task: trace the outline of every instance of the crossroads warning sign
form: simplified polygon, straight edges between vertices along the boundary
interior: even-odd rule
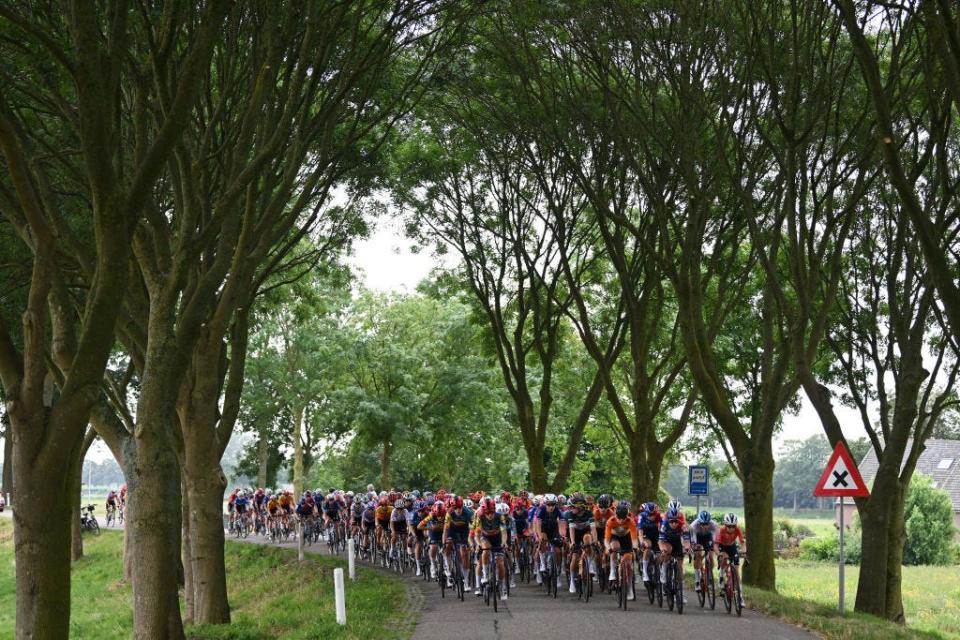
[[[829,460],[823,473],[813,491],[813,496],[834,497],[864,497],[869,496],[869,491],[859,472],[856,464],[842,442],[838,442]]]

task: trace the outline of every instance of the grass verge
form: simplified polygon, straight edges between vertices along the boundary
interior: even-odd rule
[[[311,555],[301,566],[293,550],[227,541],[226,553],[228,588],[232,610],[232,623],[228,625],[194,625],[187,628],[187,637],[200,640],[352,639],[378,638],[384,640],[407,637],[413,627],[406,603],[406,587],[401,580],[373,571],[358,568],[358,579],[346,585],[347,626],[336,625],[333,588],[333,568],[346,565],[345,561]],[[70,637],[105,640],[130,638],[132,633],[131,586],[122,581],[122,536],[120,532],[108,531],[97,537],[85,537],[85,557],[73,565]],[[12,639],[14,630],[15,594],[12,522],[4,518],[0,523],[0,640]],[[384,612],[402,612],[403,624]]]
[[[834,606],[746,587],[745,598],[750,608],[808,629],[827,639],[834,640],[873,640],[881,638],[885,640],[941,640],[957,636],[940,634],[911,627],[904,627],[872,616],[850,612],[841,617]]]

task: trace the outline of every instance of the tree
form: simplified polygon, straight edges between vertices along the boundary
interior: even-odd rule
[[[155,185],[180,140],[199,89],[198,75],[206,68],[230,1],[213,1],[201,11],[169,12],[162,24],[120,2],[105,9],[90,3],[78,3],[65,12],[41,2],[0,8],[4,89],[0,97],[0,149],[6,162],[0,198],[4,218],[32,253],[29,295],[23,310],[22,347],[15,343],[5,321],[0,324],[0,372],[14,436],[13,471],[19,501],[37,507],[14,511],[17,567],[17,637],[66,638],[69,630],[70,530],[50,520],[49,513],[70,514],[74,492],[71,462],[79,455],[86,425],[114,342],[114,331],[127,281],[133,236]],[[60,259],[75,252],[82,254],[75,268],[65,267]],[[163,49],[141,47],[138,38],[160,43]]]
[[[775,495],[774,500],[775,506],[792,507],[795,511],[799,508],[816,508],[818,499],[812,496],[812,488],[816,486],[822,472],[822,468],[828,461],[831,451],[830,443],[822,433],[802,440],[789,440],[785,442],[777,463],[774,479]],[[855,458],[858,462],[861,458]]]

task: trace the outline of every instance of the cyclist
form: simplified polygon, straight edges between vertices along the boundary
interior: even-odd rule
[[[401,498],[394,503],[394,509],[391,513],[390,518],[390,542],[392,551],[399,555],[399,551],[400,547],[397,543],[399,539],[400,545],[404,545],[408,531],[408,513],[405,499]]]
[[[489,583],[489,568],[492,553],[495,558],[497,571],[503,584],[507,578],[503,552],[507,544],[507,524],[499,510],[493,498],[487,497],[482,499],[480,508],[478,510],[478,534],[479,545],[482,550],[480,560],[482,572],[482,584]],[[507,600],[507,591],[503,588],[501,594],[501,600]]]
[[[375,513],[376,527],[376,531],[378,546],[382,546],[385,534],[390,528],[390,517],[393,510],[393,504],[389,500],[389,495],[381,495]]]
[[[327,527],[332,521],[335,525],[339,520],[340,513],[342,509],[342,506],[336,497],[334,493],[327,494],[321,505],[321,510],[323,514],[324,526]]]
[[[538,541],[540,569],[537,578],[538,583],[543,582],[539,574],[547,572],[545,557],[549,550],[552,545],[557,569],[556,587],[562,586],[560,573],[561,561],[561,553],[564,547],[564,539],[561,533],[561,525],[562,517],[557,496],[553,494],[545,494],[542,503],[536,514],[534,521],[534,529]]]
[[[510,588],[516,588],[515,575],[509,571],[511,566],[516,566],[514,551],[515,539],[514,520],[511,514],[511,509],[509,501],[502,497],[502,501],[496,505],[496,512],[503,520],[506,526],[506,545],[504,549],[505,561],[506,570],[510,578]]]
[[[690,526],[690,533],[691,541],[694,545],[695,592],[699,592],[701,588],[701,571],[703,567],[704,558],[706,557],[709,565],[714,555],[714,539],[718,531],[718,526],[708,511],[704,510],[699,513],[697,517]]]
[[[311,491],[307,490],[303,495],[295,510],[300,519],[301,523],[305,529],[308,520],[313,516],[316,505]]]
[[[743,531],[738,525],[737,515],[733,513],[727,513],[723,519],[723,527],[719,529],[716,540],[717,549],[720,562],[720,584],[722,589],[724,582],[724,574],[728,560],[733,563],[733,571],[738,572],[739,560],[741,556],[746,557],[747,553],[747,547]],[[738,542],[744,546],[741,554],[738,546]],[[742,593],[740,599],[740,605],[743,606]]]
[[[425,539],[425,534],[423,530],[419,528],[419,524],[430,515],[430,509],[424,500],[418,499],[413,503],[413,507],[408,514],[408,520],[409,528],[412,532],[415,542],[414,555],[416,562],[416,576],[421,575],[421,561]]]
[[[437,561],[439,546],[442,541],[443,532],[446,515],[446,510],[443,502],[435,502],[431,510],[428,506],[427,514],[417,525],[416,529],[421,532],[426,532],[429,542],[430,574],[431,579],[436,579]]]
[[[227,505],[229,517],[229,524],[231,529],[235,519],[235,511],[234,507],[235,501],[240,490],[240,487],[235,487],[232,491],[228,497]]]
[[[350,533],[351,537],[355,536],[362,528],[362,519],[366,506],[361,499],[352,500],[352,504],[349,512],[350,516],[351,528]]]
[[[617,505],[612,516],[606,520],[605,535],[604,541],[607,553],[612,558],[616,558],[617,554],[621,554],[620,563],[632,567],[634,549],[639,549],[637,525],[636,520],[630,512],[630,506],[628,501],[622,499]],[[611,561],[609,577],[611,581],[616,580],[617,562]],[[629,591],[628,598],[635,599],[632,578],[625,586]]]
[[[662,515],[659,511],[655,502],[648,502],[644,504],[638,518],[638,524],[642,537],[643,548],[642,569],[642,578],[645,583],[650,581],[649,564],[653,558],[653,554],[658,545],[660,524],[661,526]]]
[[[236,519],[239,523],[240,527],[244,527],[248,518],[248,512],[247,510],[251,502],[251,497],[246,490],[242,490],[237,494],[234,505],[236,515]]]
[[[511,514],[513,522],[513,526],[517,542],[517,546],[525,545],[530,533],[530,528],[528,511],[526,502],[524,498],[517,496],[513,501]],[[520,570],[519,562],[519,558],[514,558],[515,574],[519,574]]]
[[[112,490],[110,490],[107,495],[106,499],[105,510],[107,514],[111,513],[111,512],[116,510],[117,506],[117,493]]]
[[[375,535],[376,525],[376,515],[377,503],[371,499],[364,507],[361,516],[361,520],[360,524],[363,538],[362,543],[364,548],[368,549],[370,544],[369,535]]]
[[[689,531],[682,525],[681,514],[677,509],[668,507],[661,525],[658,543],[664,558],[671,556],[675,558],[679,575],[682,581],[684,554],[690,552],[690,544]],[[660,577],[663,584],[667,583],[666,575],[667,561],[662,561],[660,568]],[[684,595],[684,603],[687,597]]]
[[[593,507],[593,515],[597,533],[597,540],[601,541],[605,540],[605,529],[607,520],[614,515],[613,502],[613,496],[609,494],[602,494],[597,498],[596,503]],[[605,566],[607,555],[605,545],[602,548],[601,565]]]
[[[281,508],[281,518],[284,524],[288,529],[290,528],[289,521],[289,517],[293,514],[294,506],[294,498],[291,490],[284,490],[280,496],[278,501]]]
[[[597,532],[593,516],[582,493],[574,492],[569,500],[570,507],[564,516],[568,526],[569,543],[571,548],[569,568],[570,581],[569,586],[569,593],[576,593],[575,576],[581,573],[581,556],[585,556],[591,578],[597,573],[593,565],[592,546],[597,537]]]
[[[451,567],[454,545],[460,546],[460,564],[465,581],[468,574],[468,539],[470,528],[474,515],[470,509],[465,507],[464,500],[459,496],[453,496],[450,500],[450,505],[445,517],[445,524],[442,539],[444,546],[444,558],[448,579],[448,587],[452,587],[453,583]]]

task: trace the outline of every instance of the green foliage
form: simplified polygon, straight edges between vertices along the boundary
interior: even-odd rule
[[[942,565],[951,563],[953,559],[953,543],[955,531],[952,508],[949,496],[944,490],[935,488],[931,478],[917,473],[912,479],[905,501],[905,532],[904,563],[919,565]]]

